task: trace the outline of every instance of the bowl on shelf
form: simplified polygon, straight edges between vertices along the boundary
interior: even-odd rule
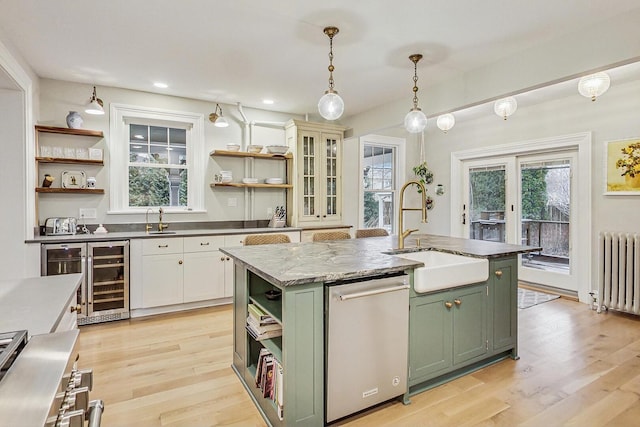
[[[278,154],[282,155],[286,154],[289,148],[288,146],[272,145],[268,145],[266,148],[269,154]]]
[[[226,147],[227,151],[239,151],[240,147],[240,145],[239,144],[230,143],[225,145],[227,146]]]
[[[283,184],[284,182],[283,178],[266,178],[265,181],[266,184],[271,184],[275,185],[279,184]]]
[[[259,153],[262,151],[263,147],[262,145],[249,145],[247,148],[247,152],[252,153]]]
[[[273,289],[265,292],[265,297],[269,300],[277,300],[281,298],[281,292],[282,291]]]
[[[242,178],[242,182],[245,184],[257,184],[258,182],[258,178],[250,178],[244,177],[246,178]]]

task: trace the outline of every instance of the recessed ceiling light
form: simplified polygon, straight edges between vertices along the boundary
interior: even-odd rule
[[[159,82],[155,82],[154,85],[155,87],[160,88],[168,88],[168,85],[165,83]]]
[[[270,105],[274,104],[274,100],[270,99],[264,99],[262,100],[263,104]]]

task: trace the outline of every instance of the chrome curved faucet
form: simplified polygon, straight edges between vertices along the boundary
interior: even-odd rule
[[[419,229],[413,229],[403,230],[403,211],[422,211],[422,222],[427,223],[426,196],[426,189],[420,181],[415,180],[411,180],[406,182],[400,190],[399,211],[398,249],[404,249],[404,241],[407,236]],[[408,186],[413,185],[413,184],[417,185],[421,191],[422,199],[421,208],[403,208],[404,198],[404,192]]]

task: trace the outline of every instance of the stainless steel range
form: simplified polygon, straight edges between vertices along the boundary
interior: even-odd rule
[[[27,331],[0,333],[0,426],[67,427],[96,427],[100,425],[104,403],[100,400],[88,400],[93,378],[92,370],[81,370],[77,368],[78,354],[75,348],[79,331],[73,330],[64,332],[34,336],[27,340]]]

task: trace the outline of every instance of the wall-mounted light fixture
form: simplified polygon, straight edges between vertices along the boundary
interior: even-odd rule
[[[209,115],[209,120],[214,123],[214,126],[219,127],[228,127],[229,125],[228,121],[223,117],[222,108],[218,105],[220,104],[216,104],[215,111]]]
[[[497,100],[494,105],[494,110],[497,115],[501,117],[505,120],[515,112],[517,108],[517,102],[515,98],[511,97],[501,99]]]
[[[318,110],[321,116],[327,120],[336,120],[344,113],[344,102],[335,89],[334,91],[334,82],[333,75],[334,67],[332,63],[333,59],[332,42],[333,38],[340,30],[336,27],[331,26],[324,28],[323,32],[330,38],[330,49],[329,58],[330,62],[328,67],[329,73],[329,88],[321,98],[318,103]]]
[[[103,101],[97,97],[96,91],[96,87],[93,85],[93,91],[92,95],[87,104],[85,108],[85,112],[89,114],[97,115],[101,115],[105,114],[103,107]]]
[[[438,116],[436,124],[437,124],[437,127],[445,133],[455,126],[455,118],[453,114],[449,113],[442,115]]]
[[[595,101],[597,97],[605,93],[610,88],[610,78],[608,74],[603,72],[600,72],[582,77],[579,81],[578,86],[579,93],[583,96],[589,98],[593,101]]]
[[[408,57],[414,64],[414,75],[413,80],[414,84],[413,89],[414,96],[413,97],[413,107],[405,117],[404,122],[405,129],[411,133],[420,133],[425,129],[427,122],[427,117],[418,106],[418,101],[417,94],[418,90],[417,83],[418,78],[417,75],[417,63],[422,59],[423,55],[419,54],[414,54]]]

